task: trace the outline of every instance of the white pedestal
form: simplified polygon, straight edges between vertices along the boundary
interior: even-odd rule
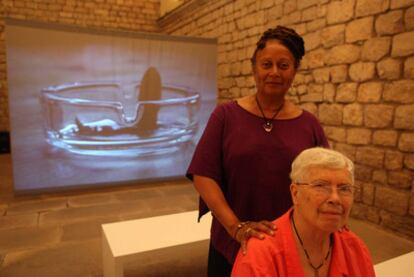
[[[199,223],[197,221],[198,211],[187,212],[155,217],[104,224],[102,226],[103,233],[102,238],[103,264],[104,277],[123,277],[123,259],[138,255],[145,252],[168,247],[181,245],[209,239],[210,235],[211,220],[212,218],[210,214],[204,216]]]

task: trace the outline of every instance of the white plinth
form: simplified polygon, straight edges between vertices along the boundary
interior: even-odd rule
[[[414,276],[414,251],[408,253],[386,261],[380,263],[375,265],[374,268],[377,277],[410,277]]]
[[[103,260],[103,269],[105,277],[119,277],[123,276],[123,258],[133,256],[145,252],[209,239],[210,235],[211,215],[209,214],[203,217],[199,223],[197,221],[198,211],[187,212],[155,217],[104,224],[102,226],[103,235],[102,238]]]

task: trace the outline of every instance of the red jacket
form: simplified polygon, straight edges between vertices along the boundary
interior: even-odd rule
[[[260,240],[255,238],[250,239],[248,243],[248,250],[245,256],[239,251],[237,258],[233,267],[232,276],[241,277],[306,277],[301,264],[290,222],[292,209],[273,222],[278,226],[274,236],[266,236],[264,240]],[[339,277],[343,276],[356,277],[370,277],[375,275],[371,258],[367,248],[363,242],[355,234],[345,228],[343,231],[338,231],[333,234],[333,247],[329,273],[329,277]]]

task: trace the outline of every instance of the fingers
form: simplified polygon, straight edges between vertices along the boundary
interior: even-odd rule
[[[255,229],[261,232],[266,233],[270,235],[273,235],[275,230],[276,230],[276,227],[272,222],[263,220],[264,221],[260,221]]]
[[[248,240],[252,237],[255,237],[259,239],[264,239],[264,233],[268,234],[269,235],[274,235],[274,230],[276,230],[276,227],[272,222],[268,221],[261,221],[259,222],[245,222],[236,232],[235,238],[240,244],[242,252],[245,255],[247,252],[247,244]]]

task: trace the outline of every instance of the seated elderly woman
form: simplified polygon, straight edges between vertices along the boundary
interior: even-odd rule
[[[292,181],[290,189],[294,207],[273,222],[277,227],[274,236],[266,236],[264,240],[253,238],[248,242],[248,249],[245,255],[239,252],[232,271],[232,276],[287,276],[292,277],[310,276],[314,277],[321,276],[362,276],[366,277],[375,276],[372,261],[367,248],[361,240],[345,226],[347,222],[353,201],[354,187],[353,162],[338,152],[323,148],[310,148],[300,153],[293,162],[290,176]]]

